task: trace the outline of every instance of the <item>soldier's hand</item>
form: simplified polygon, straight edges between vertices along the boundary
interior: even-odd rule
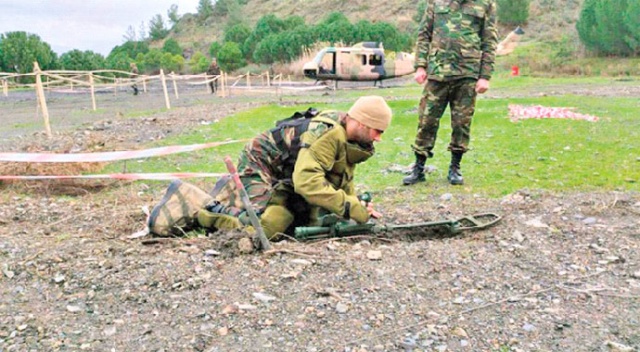
[[[360,203],[366,206],[369,216],[375,219],[378,219],[382,217],[383,216],[382,213],[381,213],[377,211],[373,208],[373,202],[369,202],[365,204],[364,200],[363,202]]]
[[[427,79],[427,73],[424,67],[418,67],[415,73],[414,77],[415,81],[419,84],[423,84]]]
[[[481,78],[476,83],[475,91],[480,94],[482,94],[486,92],[489,88],[489,82],[487,79]]]

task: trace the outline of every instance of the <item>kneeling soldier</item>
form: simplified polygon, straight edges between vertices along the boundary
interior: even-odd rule
[[[388,128],[392,118],[392,112],[384,99],[378,96],[360,97],[346,113],[331,110],[319,112],[309,110],[302,116],[284,120],[274,128],[259,135],[248,143],[241,154],[237,167],[241,179],[268,238],[274,240],[281,233],[292,234],[294,227],[315,225],[320,214],[332,213],[363,224],[371,217],[379,217],[380,213],[374,210],[372,204],[361,203],[355,194],[354,179],[355,166],[369,159],[375,152],[373,144],[381,140],[382,133]],[[222,179],[216,186],[219,190],[212,201],[199,212],[198,220],[201,225],[210,229],[233,229],[249,223],[247,213],[233,184]]]

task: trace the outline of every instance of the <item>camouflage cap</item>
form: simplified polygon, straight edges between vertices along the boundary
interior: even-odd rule
[[[353,105],[348,112],[349,116],[370,128],[382,131],[386,130],[390,123],[392,118],[392,112],[383,97],[377,96],[362,96]]]

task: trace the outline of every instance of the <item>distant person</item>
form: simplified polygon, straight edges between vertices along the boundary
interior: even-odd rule
[[[424,168],[427,158],[433,157],[433,151],[441,118],[448,104],[451,111],[451,121],[452,133],[448,149],[451,153],[451,161],[447,179],[451,185],[462,185],[461,162],[463,154],[468,151],[470,139],[470,128],[475,108],[476,96],[487,91],[494,67],[495,53],[498,41],[496,22],[496,0],[478,0],[474,1],[462,0],[437,0],[429,2],[425,18],[420,25],[417,42],[415,81],[421,85],[426,82],[418,108],[419,122],[415,142],[412,146],[416,159],[411,174],[403,179],[403,184],[411,185],[425,180]]]
[[[138,90],[137,84],[135,80],[136,80],[139,73],[138,69],[136,64],[132,62],[131,64],[130,62],[130,67],[131,77],[134,81],[134,82],[131,87],[132,87],[133,91],[133,95],[138,95],[139,91]]]
[[[215,79],[210,82],[209,81],[210,90],[211,88],[211,93],[214,94],[217,92],[218,84],[219,77],[221,72],[219,67],[217,63],[217,59],[214,58],[211,63],[206,73],[209,75],[213,76]]]
[[[331,72],[331,70],[327,69],[324,63],[320,63],[319,66],[319,73],[322,74],[330,74]]]

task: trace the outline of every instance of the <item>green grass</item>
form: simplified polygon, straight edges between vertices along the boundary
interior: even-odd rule
[[[557,191],[640,190],[640,121],[638,117],[640,102],[635,98],[603,98],[566,95],[561,96],[512,99],[479,99],[472,127],[471,151],[465,155],[462,165],[466,183],[462,188],[447,185],[446,176],[450,154],[446,150],[451,130],[448,110],[442,119],[434,157],[427,162],[436,168],[425,185],[415,186],[422,190],[437,192],[458,192],[496,196],[508,194],[523,188]],[[377,146],[376,156],[356,169],[356,178],[359,189],[376,191],[401,187],[402,174],[393,170],[409,165],[414,159],[410,146],[415,137],[417,122],[416,108],[419,88],[405,87],[377,91],[372,94],[381,94],[387,97],[414,95],[411,99],[389,100],[394,113],[394,121]],[[182,145],[234,139],[248,139],[273,126],[275,121],[307,108],[307,102],[304,106],[284,107],[270,105],[234,115],[208,126],[203,126],[191,133],[162,140],[162,145]],[[130,161],[128,165],[128,172],[226,172],[222,159],[229,154],[235,161],[244,143],[239,143],[201,151],[148,159],[140,163]],[[515,123],[508,119],[508,104],[517,104],[565,107],[576,107],[578,112],[592,114],[602,118],[597,122],[552,119],[526,120]],[[563,83],[557,80],[537,80],[532,78],[514,83],[501,81],[496,86],[512,85],[518,89],[526,89],[527,85]],[[341,98],[354,98],[371,92],[346,91],[336,93]],[[317,108],[347,110],[350,103],[336,105],[316,104]],[[114,164],[111,171],[120,171],[121,164]]]
[[[640,57],[625,58],[621,57],[585,57],[580,51],[577,38],[564,37],[560,40],[548,41],[538,41],[522,42],[510,55],[496,57],[496,70],[510,70],[513,65],[518,65],[522,74],[543,77],[566,76],[570,75],[575,77],[586,76],[594,77],[598,76],[619,77],[636,76],[640,75]]]
[[[41,125],[41,123],[37,122],[25,122],[21,123],[15,123],[11,125],[10,125],[6,128],[7,130],[16,128],[30,128],[32,127]]]
[[[602,88],[603,85],[607,85],[615,82],[619,84],[621,78],[601,77],[581,77],[569,76],[550,78],[546,78],[526,76],[510,77],[510,71],[498,71],[494,74],[494,78],[491,82],[491,90],[497,89],[506,90],[514,89],[521,90],[533,90],[546,87],[557,86],[570,86],[583,88],[587,88],[591,86]],[[636,77],[630,77],[628,85],[637,85],[640,78]]]

